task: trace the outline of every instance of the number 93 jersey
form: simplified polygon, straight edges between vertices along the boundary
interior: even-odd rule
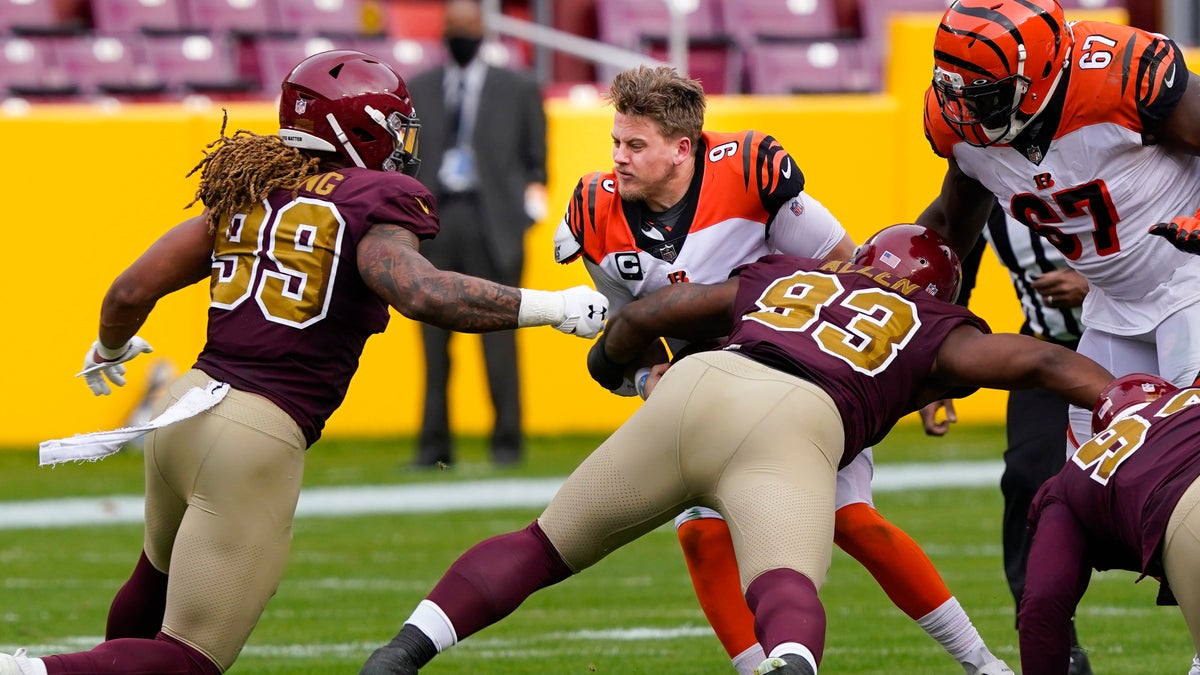
[[[622,201],[614,173],[586,174],[579,182],[555,236],[555,257],[560,264],[583,258],[598,290],[608,296],[613,309],[668,284],[685,282],[714,283],[725,280],[733,268],[772,252],[822,258],[846,235],[843,227],[821,203],[804,193],[804,177],[792,158],[773,137],[752,130],[732,133],[704,132],[695,157],[695,171],[689,189],[680,206],[681,212],[668,231],[645,226],[647,214],[643,203]]]
[[[1196,212],[1200,205],[1200,158],[1159,146],[1153,133],[1179,102],[1190,75],[1178,46],[1163,36],[1104,22],[1077,22],[1068,25],[1074,40],[1070,67],[1051,104],[1014,145],[973,146],[961,140],[943,118],[932,88],[926,93],[925,132],[938,156],[955,159],[962,171],[991,190],[1009,215],[1049,240],[1091,284],[1081,315],[1086,326],[1118,335],[1134,335],[1150,331],[1172,312],[1200,300],[1200,258],[1176,250],[1169,242],[1146,232],[1151,225]]]
[[[195,366],[232,387],[267,397],[297,421],[310,445],[318,438],[327,418],[341,404],[368,336],[385,330],[389,317],[389,306],[366,285],[358,271],[357,246],[372,225],[384,223],[405,227],[421,238],[433,237],[438,231],[437,215],[429,191],[407,175],[349,167],[311,177],[296,190],[278,189],[262,202],[218,225],[213,254],[207,342]]]

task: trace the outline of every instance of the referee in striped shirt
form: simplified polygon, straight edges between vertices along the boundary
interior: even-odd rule
[[[1075,349],[1083,330],[1080,321],[1081,307],[1089,286],[1083,276],[1067,267],[1063,256],[1050,242],[1019,222],[1008,219],[998,204],[992,211],[980,242],[963,263],[963,284],[958,303],[967,306],[984,250],[989,246],[1009,273],[1024,316],[1020,333]],[[1004,502],[1002,541],[1005,574],[1014,599],[1018,606],[1023,591],[1030,539],[1026,520],[1032,499],[1042,483],[1061,469],[1065,462],[1068,430],[1067,402],[1040,388],[1010,391],[1007,406],[1007,442],[1001,486]],[[944,401],[945,420],[934,421],[937,403],[920,412],[926,433],[941,437],[956,418],[951,401]],[[1092,675],[1088,658],[1076,640],[1072,650],[1071,675]]]

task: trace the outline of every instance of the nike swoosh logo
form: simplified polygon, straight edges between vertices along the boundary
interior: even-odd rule
[[[781,170],[781,175],[786,179],[790,179],[792,165],[789,157],[785,161]]]
[[[1175,64],[1172,64],[1168,73],[1164,78],[1163,82],[1166,88],[1171,88],[1175,80],[1176,68]]]

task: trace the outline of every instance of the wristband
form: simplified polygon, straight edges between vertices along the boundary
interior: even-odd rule
[[[560,292],[525,289],[522,288],[517,322],[519,327],[529,327],[549,325],[556,326],[566,320],[565,301]]]
[[[642,367],[637,370],[634,377],[634,384],[637,395],[644,400],[647,398],[645,390],[646,383],[651,373],[651,369],[647,367]]]
[[[95,353],[105,361],[111,361],[120,358],[128,350],[129,342],[127,341],[119,347],[115,349],[108,348],[98,339],[95,343]]]

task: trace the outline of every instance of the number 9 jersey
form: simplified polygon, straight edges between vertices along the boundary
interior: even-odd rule
[[[1200,258],[1179,252],[1164,239],[1147,234],[1150,226],[1200,209],[1200,158],[1158,146],[1154,132],[1180,101],[1190,76],[1179,48],[1167,38],[1130,27],[1101,22],[1077,22],[1066,25],[1073,43],[1064,79],[1037,120],[1010,143],[976,147],[963,140],[943,116],[933,86],[926,93],[925,132],[937,155],[956,161],[961,171],[991,191],[1009,215],[1049,241],[1065,255],[1069,265],[1087,278],[1091,288],[1082,309],[1086,326],[1124,337],[1152,331],[1167,315],[1200,299]]]
[[[218,224],[213,254],[207,340],[195,366],[238,389],[266,397],[290,415],[301,427],[310,445],[317,440],[327,418],[341,404],[368,336],[385,330],[389,317],[388,304],[365,285],[357,266],[357,245],[375,224],[394,224],[408,229],[423,239],[435,236],[439,227],[433,199],[422,184],[404,174],[349,167],[309,177],[297,190],[278,189],[247,213],[235,214],[226,222]]]
[[[775,252],[807,257],[824,258],[846,235],[844,228],[822,204],[804,192],[804,177],[793,159],[773,137],[754,131],[718,133],[705,131],[697,148],[692,182],[683,201],[671,209],[682,208],[677,219],[668,229],[656,228],[647,221],[653,217],[641,202],[622,201],[613,173],[591,173],[580,179],[555,236],[555,258],[560,264],[583,258],[597,289],[609,298],[612,310],[672,282],[720,283],[737,266]]]

